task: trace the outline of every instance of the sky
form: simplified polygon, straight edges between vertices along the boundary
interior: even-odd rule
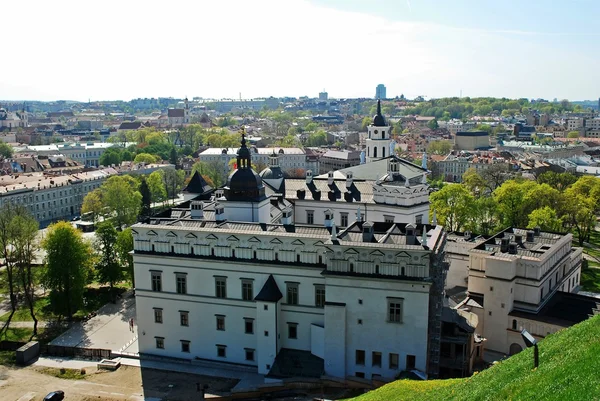
[[[274,96],[315,96],[324,89],[334,98],[374,97],[376,84],[386,84],[388,97],[404,95],[408,97],[483,96],[582,100],[600,98],[600,31],[596,28],[600,5],[598,0],[248,0],[119,0],[31,0],[3,2],[2,9],[3,48],[0,52],[0,100],[125,100],[148,97],[252,98]]]

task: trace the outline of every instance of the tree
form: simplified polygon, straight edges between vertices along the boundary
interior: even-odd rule
[[[429,121],[427,125],[431,130],[435,130],[439,128],[439,125],[436,119],[432,119],[434,120]]]
[[[83,215],[90,212],[92,218],[92,222],[96,222],[99,216],[103,214],[103,209],[102,194],[100,189],[96,189],[87,194],[84,198],[82,205],[81,214]]]
[[[140,153],[134,157],[134,163],[142,163],[151,164],[156,163],[159,159],[160,158],[156,156],[148,153]]]
[[[567,134],[567,138],[578,138],[580,135],[578,131],[571,131]]]
[[[490,191],[494,191],[498,187],[502,185],[511,175],[509,171],[509,163],[495,163],[490,165],[486,168],[482,170],[481,175],[483,179],[487,182]]]
[[[491,235],[493,230],[497,224],[497,208],[498,206],[496,202],[492,197],[483,196],[474,199],[471,206],[471,211],[468,218],[468,222],[466,226],[473,231],[485,235]]]
[[[133,250],[134,245],[134,241],[131,227],[126,229],[118,233],[116,243],[116,247],[117,253],[121,266],[123,266],[133,288],[135,288],[135,283],[133,265],[133,256],[130,254]]]
[[[445,226],[448,231],[460,231],[465,224],[471,211],[474,198],[464,186],[459,184],[451,184],[445,186],[441,189],[431,194],[430,199],[431,210],[437,213],[439,224]]]
[[[99,160],[99,164],[103,166],[110,166],[112,165],[119,166],[122,160],[122,156],[121,155],[122,151],[118,148],[113,146],[106,149],[100,157]]]
[[[147,181],[145,177],[141,178],[140,191],[141,196],[142,194],[141,200],[142,204],[141,205],[140,216],[147,217],[151,215],[151,207],[152,199],[151,192],[148,185]]]
[[[595,205],[593,200],[573,191],[569,190],[565,192],[566,202],[566,212],[564,217],[566,221],[576,232],[579,246],[583,246],[584,242],[588,237],[596,222],[596,216],[594,212]]]
[[[526,227],[528,220],[528,216],[529,212],[526,211],[526,204],[525,200],[528,192],[531,187],[537,185],[531,181],[518,182],[514,180],[509,180],[504,183],[493,191],[493,196],[497,203],[504,226],[518,228]]]
[[[177,152],[174,146],[173,148],[172,146],[169,159],[170,164],[172,164],[177,168],[178,163],[178,159]]]
[[[313,147],[317,147],[322,146],[327,144],[327,135],[325,131],[323,130],[318,130],[317,132],[311,133],[308,137],[306,144],[308,146]]]
[[[151,202],[154,203],[164,202],[167,198],[167,192],[163,180],[163,174],[162,170],[156,170],[150,174],[146,180],[149,191],[151,195]]]
[[[555,188],[562,192],[577,181],[577,177],[572,174],[567,172],[561,173],[556,173],[552,171],[548,171],[541,174],[537,177],[537,181],[540,185],[546,183],[551,187]]]
[[[138,183],[133,177],[125,175],[126,176],[113,176],[106,180],[100,188],[102,201],[103,206],[114,213],[116,226],[120,228],[124,225],[129,225],[134,223],[138,217],[141,206],[141,200],[142,196],[138,190]]]
[[[13,154],[13,147],[4,142],[0,141],[0,156],[6,159],[11,158]]]
[[[111,295],[114,302],[114,294],[113,289],[115,284],[122,280],[123,276],[123,272],[119,260],[118,250],[116,245],[118,234],[115,228],[110,222],[106,221],[99,224],[96,230],[95,248],[97,252],[96,277],[99,283],[104,284],[108,283]]]
[[[48,229],[47,235],[42,242],[42,246],[47,254],[43,281],[46,288],[50,289],[50,301],[56,313],[62,314],[71,320],[73,315],[83,304],[83,293],[93,260],[91,247],[83,238],[80,232],[67,222],[62,221],[51,225]]]
[[[470,191],[474,196],[483,195],[485,191],[489,189],[488,183],[476,170],[476,169],[471,167],[463,174],[462,178],[462,182]]]
[[[452,149],[453,146],[451,141],[445,140],[436,140],[429,142],[429,143],[427,147],[427,153],[430,154],[445,155],[449,153]]]
[[[164,173],[162,175],[164,186],[166,190],[168,199],[175,199],[181,191],[181,189],[185,180],[185,174],[183,170],[176,170],[172,168],[167,168],[161,171]]]
[[[207,162],[203,162],[199,161],[194,164],[192,168],[192,174],[197,171],[199,172],[202,177],[208,178],[215,185],[210,185],[214,188],[219,187],[224,184],[225,180],[225,176],[224,167],[221,163],[217,161]]]
[[[528,215],[529,221],[527,228],[534,228],[539,227],[542,231],[557,232],[562,231],[563,225],[562,219],[558,217],[555,210],[548,206],[543,206],[545,207],[535,209]]]

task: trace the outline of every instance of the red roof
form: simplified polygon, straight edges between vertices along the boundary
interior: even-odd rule
[[[168,109],[168,117],[184,117],[184,109]]]

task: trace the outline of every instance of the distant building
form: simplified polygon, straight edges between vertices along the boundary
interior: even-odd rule
[[[366,140],[366,145],[367,149],[366,160],[367,163],[388,157],[393,153],[390,145],[394,143],[391,134],[392,127],[387,124],[381,112],[381,101],[377,100],[377,112],[373,119],[372,123],[367,127],[368,131],[368,136]]]
[[[307,169],[307,158],[303,149],[299,148],[273,148],[275,147],[264,148],[250,147],[255,165],[262,164],[268,167],[270,156],[275,152],[279,157],[278,162],[281,170],[285,173],[300,169],[305,172]],[[209,148],[200,153],[198,157],[198,161],[209,163],[219,163],[222,167],[225,174],[229,174],[231,168],[229,164],[230,160],[237,158],[237,148]]]
[[[360,165],[360,151],[338,150],[330,150],[321,156],[319,163],[319,173],[321,174],[349,167]]]
[[[488,133],[484,131],[469,131],[465,132],[462,132],[457,132],[455,136],[454,147],[457,150],[465,150],[470,151],[482,149],[490,149],[490,138]]]
[[[182,127],[182,126],[190,123],[190,114],[189,103],[186,97],[184,101],[185,105],[183,109],[168,109],[168,115],[169,126],[174,127]]]
[[[328,93],[324,91],[319,93],[319,100],[324,100],[324,101],[328,100]]]
[[[386,89],[385,85],[381,84],[378,84],[376,88],[375,100],[376,99],[387,99]]]

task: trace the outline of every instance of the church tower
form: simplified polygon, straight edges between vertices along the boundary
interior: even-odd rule
[[[184,101],[184,119],[183,123],[185,124],[189,124],[190,122],[190,113],[189,102],[187,96],[186,97]]]
[[[368,134],[366,142],[367,149],[366,162],[369,163],[389,156],[390,146],[393,140],[391,137],[391,133],[392,127],[387,124],[381,112],[381,104],[379,99],[377,105],[377,113],[373,118],[372,124],[368,126]]]

